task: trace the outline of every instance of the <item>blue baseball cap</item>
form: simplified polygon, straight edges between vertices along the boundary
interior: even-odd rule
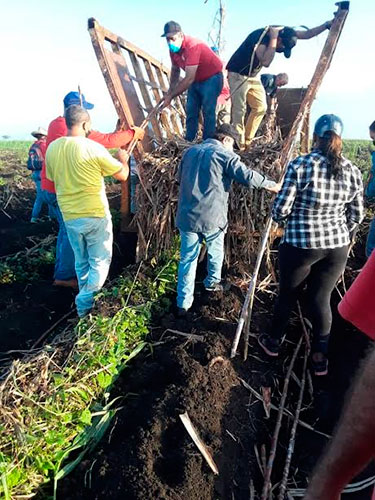
[[[67,108],[70,106],[75,105],[81,105],[81,101],[79,92],[76,92],[72,91],[67,94],[64,98],[63,103],[64,103],[64,107]],[[85,96],[81,93],[82,103],[82,107],[88,110],[89,110],[94,108],[94,104],[89,103],[85,100]]]
[[[317,136],[322,138],[326,132],[332,131],[336,134],[341,137],[343,132],[344,127],[341,118],[336,115],[332,114],[325,114],[320,117],[315,123],[314,132]]]

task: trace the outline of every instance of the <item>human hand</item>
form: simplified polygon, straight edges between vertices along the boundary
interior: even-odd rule
[[[166,95],[165,93],[163,100],[162,109],[166,108],[167,107],[171,104],[172,99],[171,95],[167,93]]]
[[[273,225],[270,232],[271,236],[271,237],[276,238],[280,238],[283,236],[284,232],[284,228],[282,227]]]
[[[271,39],[274,39],[278,37],[279,33],[284,27],[285,26],[270,26],[269,31],[269,35]]]
[[[265,189],[270,192],[274,193],[278,193],[280,190],[282,186],[282,183],[276,183],[272,186],[266,187]]]
[[[326,29],[330,30],[331,26],[332,26],[333,20],[328,20],[328,22],[327,20],[325,24],[326,28]]]
[[[131,128],[134,132],[133,140],[138,141],[138,140],[142,141],[143,139],[145,134],[145,130],[142,128],[135,126],[131,126]]]
[[[118,159],[122,164],[127,165],[127,164],[129,160],[129,154],[123,149],[118,149],[118,150],[115,155],[116,159]]]

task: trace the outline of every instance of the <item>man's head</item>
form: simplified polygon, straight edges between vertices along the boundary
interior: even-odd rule
[[[70,92],[65,96],[63,101],[64,105],[64,109],[66,109],[71,106],[74,105],[82,106],[84,108],[88,110],[93,109],[94,105],[86,101],[85,97],[84,95],[77,92],[71,91],[73,92]]]
[[[297,41],[297,36],[296,31],[292,28],[288,27],[284,27],[279,33],[277,40],[277,45],[276,52],[283,52],[285,57],[288,58],[291,56],[291,52],[292,48],[296,45]]]
[[[42,139],[42,138],[47,136],[47,131],[43,128],[42,127],[38,127],[38,129],[34,131],[30,132],[32,133],[30,134],[38,140]]]
[[[90,116],[87,110],[78,105],[72,105],[66,109],[65,113],[65,117],[67,128],[71,135],[88,137],[91,131],[91,121]]]
[[[371,138],[374,142],[375,145],[375,121],[373,122],[372,123],[369,128],[369,134]]]
[[[220,141],[227,150],[233,151],[233,147],[236,142],[237,146],[239,143],[239,135],[233,125],[225,123],[216,128],[214,138]]]
[[[288,84],[288,75],[285,73],[280,73],[276,75],[275,82],[276,86],[279,87],[283,86]]]
[[[181,27],[177,22],[173,21],[168,21],[164,26],[164,32],[161,36],[166,38],[169,48],[170,52],[176,53],[180,50],[184,39],[184,36]]]

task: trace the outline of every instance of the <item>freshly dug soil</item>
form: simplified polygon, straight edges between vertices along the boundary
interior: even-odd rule
[[[271,386],[272,403],[278,406],[284,376],[290,360],[293,343],[284,343],[279,359],[271,362],[260,352],[253,337],[246,364],[238,357],[229,361],[229,352],[235,329],[234,315],[238,313],[241,303],[239,290],[234,288],[230,293],[211,299],[201,296],[196,299],[195,312],[186,319],[175,319],[172,315],[165,318],[162,326],[153,332],[154,345],[151,351],[140,355],[129,369],[123,373],[116,385],[113,396],[123,396],[123,408],[118,412],[111,430],[97,449],[82,462],[72,474],[59,483],[58,498],[66,500],[103,500],[107,498],[133,500],[159,499],[176,500],[250,499],[252,486],[259,494],[262,486],[262,475],[258,461],[262,461],[262,445],[268,455],[277,412],[271,412],[271,418],[267,419],[262,405],[242,384],[240,379],[244,380],[260,394],[263,386]],[[315,401],[311,409],[312,397],[306,390],[302,419],[324,432],[331,433],[340,412],[345,393],[368,344],[366,338],[335,316],[331,349],[333,358],[330,375],[324,383],[313,380]],[[327,438],[299,426],[290,476],[298,478],[300,487],[305,487],[307,477],[327,442]],[[219,476],[214,475],[186,432],[178,416],[187,411],[199,434],[210,450],[219,470]],[[291,424],[290,420],[284,417],[273,475],[273,485],[281,479]],[[258,295],[252,329],[255,333],[267,325],[272,304],[269,295]],[[291,379],[287,407],[293,412],[299,385]],[[369,500],[371,496],[369,489],[363,492],[342,497],[355,500]],[[289,340],[295,341],[302,329],[295,321],[288,333]],[[174,333],[167,329],[194,333],[202,338],[191,338]],[[295,369],[297,379],[301,377],[301,356]]]
[[[63,316],[72,310],[72,314],[68,319],[76,317],[74,302],[76,293],[70,289],[52,286],[54,268],[54,264],[43,264],[38,270],[38,279],[27,280],[23,282],[15,282],[8,284],[0,284],[0,321],[1,325],[0,346],[0,366],[2,361],[18,355],[17,353],[1,354],[10,351],[16,351],[30,348],[37,339]],[[26,178],[14,186],[13,201],[6,210],[6,215],[0,211],[0,258],[22,252],[32,247],[38,242],[50,235],[56,235],[58,230],[58,224],[43,217],[37,223],[30,223],[31,210],[35,195],[34,183],[30,179]],[[136,237],[135,233],[121,233],[117,229],[114,240],[113,257],[109,277],[113,279],[128,264],[133,262],[135,257]],[[106,187],[110,198],[110,207],[118,210],[120,203],[120,185],[110,184]],[[16,163],[8,165],[13,168],[12,172],[24,175],[24,167]],[[47,209],[44,205],[41,217],[47,215]],[[11,162],[12,158],[4,158],[0,155],[0,160]],[[59,329],[66,326],[66,321],[59,325]]]

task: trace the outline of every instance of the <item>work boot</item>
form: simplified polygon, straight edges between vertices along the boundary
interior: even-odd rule
[[[53,286],[63,287],[72,288],[76,290],[78,290],[78,283],[77,279],[72,279],[68,280],[56,280],[53,282]]]
[[[280,342],[266,334],[260,334],[258,338],[258,342],[260,346],[267,355],[273,357],[277,357],[279,353],[279,350]]]

